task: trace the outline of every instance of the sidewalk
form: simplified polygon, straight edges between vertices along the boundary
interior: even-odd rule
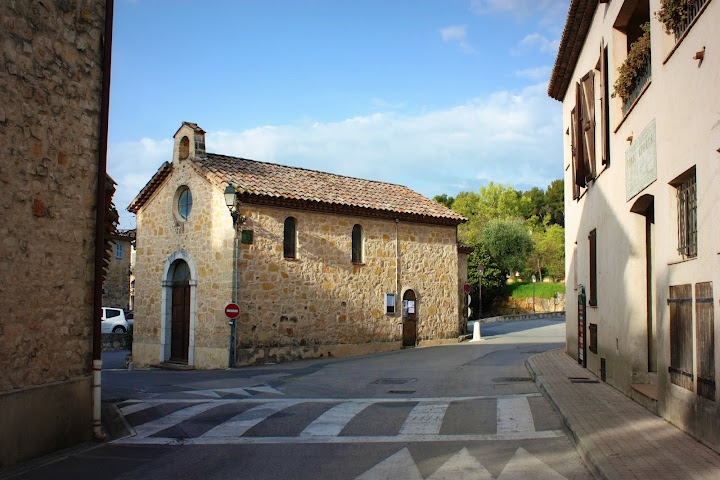
[[[579,452],[592,472],[599,478],[612,479],[683,479],[720,479],[720,456],[665,420],[653,414],[614,388],[602,382],[594,383],[572,383],[570,378],[586,378],[596,380],[593,374],[580,366],[563,350],[555,350],[532,356],[526,363],[542,393],[548,398],[563,420]]]

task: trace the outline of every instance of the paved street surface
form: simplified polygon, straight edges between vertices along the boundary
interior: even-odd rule
[[[484,341],[406,350],[362,357],[315,360],[220,371],[107,370],[103,374],[103,398],[119,412],[113,429],[125,425],[126,434],[102,445],[57,455],[0,473],[3,478],[42,479],[229,479],[356,479],[360,480],[497,479],[593,479],[564,430],[562,421],[535,385],[524,364],[528,357],[563,346],[565,328],[562,319],[482,325]]]

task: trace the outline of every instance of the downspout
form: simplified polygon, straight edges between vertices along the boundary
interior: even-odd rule
[[[396,305],[396,312],[399,301],[401,306],[400,296],[401,296],[400,270],[400,256],[399,233],[399,219],[397,218],[395,219],[396,225],[396,239],[395,237],[396,245],[396,287],[397,295],[395,303]],[[402,311],[401,314],[401,320],[400,325],[402,325]]]
[[[104,42],[103,40],[101,114],[99,132],[96,204],[95,249],[95,258],[93,312],[92,386],[93,424],[93,435],[96,440],[101,441],[105,440],[106,436],[102,430],[101,413],[101,396],[102,346],[101,327],[103,276],[103,260],[105,248],[105,234],[106,213],[107,206],[105,201],[108,131],[109,117],[110,83],[112,40],[113,12],[114,0],[106,0]]]

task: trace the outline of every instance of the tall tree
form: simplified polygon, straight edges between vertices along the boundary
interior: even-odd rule
[[[502,273],[506,275],[512,272],[523,270],[533,249],[533,241],[529,231],[521,219],[515,218],[506,220],[490,220],[483,231],[482,241],[499,266]]]

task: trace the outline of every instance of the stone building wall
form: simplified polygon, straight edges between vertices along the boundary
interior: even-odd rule
[[[127,310],[130,305],[130,277],[132,245],[129,239],[118,237],[113,243],[111,257],[103,286],[103,306],[119,308]],[[117,244],[121,245],[122,257],[117,259]]]
[[[98,140],[102,90],[101,37],[104,30],[105,2],[100,0],[77,0],[73,2],[3,2],[0,17],[0,201],[4,217],[0,225],[0,255],[3,265],[0,287],[0,427],[0,467],[89,439],[92,435],[90,389],[95,228],[95,196],[98,161]]]
[[[240,209],[247,219],[242,229],[253,231],[253,242],[239,246],[239,302],[241,313],[237,322],[238,365],[332,355],[356,354],[400,348],[402,337],[401,314],[385,315],[385,294],[396,293],[399,300],[406,289],[414,289],[418,298],[418,340],[457,338],[459,329],[459,270],[455,227],[419,224],[247,204]],[[179,251],[194,264],[195,302],[191,307],[191,363],[200,368],[223,368],[228,365],[229,329],[224,307],[232,298],[233,229],[231,220],[220,189],[201,177],[188,161],[176,161],[171,174],[137,215],[136,314],[142,321],[135,324],[133,359],[138,366],[164,361],[162,283],[167,273],[168,259]],[[188,186],[193,194],[193,208],[188,220],[180,225],[173,213],[176,192],[180,186]],[[283,259],[283,227],[288,215],[297,219],[297,260]],[[354,224],[362,225],[364,244],[363,264],[353,264],[351,257],[351,234]]]

